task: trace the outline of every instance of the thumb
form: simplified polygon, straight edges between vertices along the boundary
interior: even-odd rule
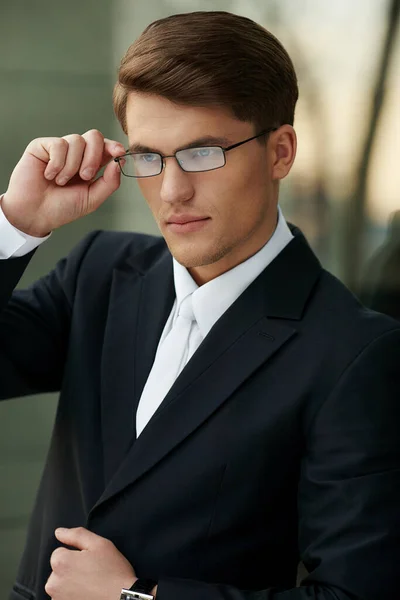
[[[76,528],[59,528],[55,530],[55,535],[58,540],[62,543],[69,546],[76,548],[79,550],[89,550],[102,538],[96,534],[82,527]]]
[[[95,210],[113,193],[119,188],[121,180],[121,173],[118,163],[113,160],[108,163],[105,169],[102,176],[100,177],[89,186],[88,193],[88,205],[90,210]]]

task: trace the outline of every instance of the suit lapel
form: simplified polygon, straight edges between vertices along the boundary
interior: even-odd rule
[[[143,475],[209,418],[256,369],[271,358],[296,332],[295,326],[281,323],[283,318],[294,321],[301,319],[307,301],[321,271],[319,263],[302,236],[298,235],[223,315],[214,326],[176,381],[160,406],[136,442],[131,448],[97,504],[95,509]],[[136,364],[144,367],[144,372],[138,376],[137,392],[141,392],[151,366],[162,327],[151,328],[153,337],[145,357]],[[150,306],[140,316],[138,339],[145,343]],[[154,280],[149,280],[147,291],[142,295],[150,305],[153,300]],[[163,319],[164,324],[168,313],[166,309]]]
[[[128,261],[114,269],[110,294],[110,300],[102,356],[101,408],[105,479],[107,483],[122,461],[135,437],[135,416],[138,400],[152,364],[161,333],[173,304],[174,294],[171,257],[167,251],[163,250],[154,263],[150,251],[143,256],[152,264],[145,277],[139,256],[136,264]]]

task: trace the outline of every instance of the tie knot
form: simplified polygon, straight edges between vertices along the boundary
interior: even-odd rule
[[[181,316],[191,321],[195,321],[195,316],[193,311],[192,298],[192,294],[189,294],[181,303],[178,310],[178,316]]]

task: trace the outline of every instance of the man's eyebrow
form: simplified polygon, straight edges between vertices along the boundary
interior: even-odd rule
[[[220,146],[225,147],[233,144],[232,140],[229,139],[223,136],[222,137],[208,136],[203,136],[177,148],[176,148],[175,152],[185,149],[195,148],[201,146]],[[129,147],[128,151],[136,153],[157,153],[163,155],[163,153],[158,149],[147,146],[140,143],[132,143]]]

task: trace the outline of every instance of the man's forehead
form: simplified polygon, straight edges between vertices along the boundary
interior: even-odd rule
[[[228,138],[232,133],[241,128],[233,120],[220,118],[220,116],[193,110],[189,111],[185,113],[177,112],[170,114],[162,115],[156,110],[144,110],[142,111],[133,109],[127,112],[127,127],[130,136],[134,132],[138,135],[147,139],[151,138],[155,136],[167,139],[174,136],[180,137],[184,136],[188,139],[207,136],[224,137]]]
[[[179,105],[159,96],[131,93],[128,98],[126,118],[128,134],[130,144],[140,144],[154,147],[156,144],[172,146],[188,146],[193,143],[204,139],[205,143],[220,145],[227,145],[234,142],[236,138],[252,129],[249,124],[239,121],[227,110],[221,107],[202,107]]]
[[[194,118],[197,120],[219,118],[223,116],[234,119],[233,113],[227,108],[218,105],[208,106],[197,106],[194,104],[183,104],[169,100],[168,98],[154,94],[147,94],[136,92],[129,92],[127,100],[127,114],[130,113],[133,118],[141,118],[145,117],[152,118],[160,122],[160,127],[162,121],[166,119],[177,118]]]

